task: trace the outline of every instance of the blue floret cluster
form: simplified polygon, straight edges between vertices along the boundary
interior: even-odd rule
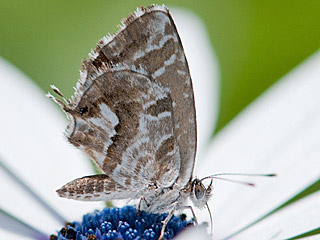
[[[166,218],[167,214],[156,214],[148,213],[141,211],[138,215],[136,207],[131,206],[127,206],[122,208],[106,208],[101,211],[97,211],[84,215],[82,222],[77,222],[69,223],[58,232],[57,235],[51,235],[50,240],[67,240],[71,239],[78,240],[117,240],[121,239],[128,240],[158,240],[162,226],[161,222]],[[171,239],[173,238],[186,227],[194,224],[193,220],[187,221],[186,217],[183,213],[181,216],[173,216],[167,225],[164,239]]]

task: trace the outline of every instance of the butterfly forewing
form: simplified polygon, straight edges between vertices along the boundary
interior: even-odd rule
[[[138,18],[134,15],[130,16],[123,22],[126,27],[114,37],[101,40],[97,49],[98,55],[93,63],[98,65],[103,61],[114,64],[120,63],[127,64],[131,68],[142,73],[149,77],[151,81],[158,82],[165,88],[170,89],[170,94],[173,106],[174,135],[180,149],[181,165],[178,184],[184,185],[189,181],[192,174],[196,150],[196,120],[192,84],[188,66],[180,39],[173,21],[167,9],[152,9],[146,9],[144,14]]]
[[[67,129],[67,136],[70,142],[86,152],[95,162],[105,175],[101,177],[90,176],[75,180],[65,185],[58,192],[62,196],[83,200],[84,196],[80,198],[81,190],[88,200],[99,200],[105,195],[111,196],[110,192],[116,185],[121,196],[115,199],[123,198],[129,192],[130,198],[141,197],[146,194],[150,200],[154,199],[152,189],[170,189],[174,184],[176,190],[183,189],[191,180],[196,150],[196,124],[193,91],[188,66],[177,30],[166,7],[152,6],[148,8],[142,8],[123,21],[124,25],[116,35],[107,37],[100,40],[96,49],[91,52],[89,60],[84,61],[80,78],[75,95],[66,106],[61,102],[56,100],[68,114],[71,121]],[[75,197],[68,193],[76,186],[80,189]],[[104,188],[94,186],[100,184],[103,178],[107,179]],[[178,190],[171,196],[179,196]],[[89,183],[90,188],[81,186]],[[91,188],[93,196],[88,197]],[[97,194],[103,191],[107,191],[107,194]],[[135,197],[134,191],[139,193]]]

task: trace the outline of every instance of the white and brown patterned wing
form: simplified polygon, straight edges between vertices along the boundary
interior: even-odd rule
[[[170,89],[164,87],[159,83],[151,81],[148,77],[135,72],[124,66],[119,66],[111,68],[101,67],[98,72],[91,62],[85,62],[83,67],[85,71],[90,72],[96,71],[95,75],[87,75],[91,80],[80,86],[77,94],[82,96],[74,98],[70,104],[61,106],[68,115],[71,121],[67,129],[67,136],[70,142],[84,151],[94,160],[104,173],[126,188],[143,191],[151,185],[155,185],[159,187],[169,187],[175,182],[179,174],[180,166],[180,152],[174,136],[172,101],[170,97]],[[90,86],[84,85],[90,81]]]
[[[98,47],[92,52],[92,63],[99,68],[104,63],[114,66],[119,63],[128,65],[131,69],[149,77],[152,82],[161,83],[162,86],[170,89],[170,94],[173,106],[174,135],[180,149],[181,163],[179,178],[177,183],[183,186],[190,180],[193,170],[196,151],[196,118],[192,85],[187,62],[181,42],[172,18],[165,7],[154,6],[147,8],[142,8],[123,21],[123,28],[115,36],[111,36],[104,38],[98,43]]]
[[[124,27],[114,36],[110,36],[99,41],[97,48],[91,52],[90,60],[84,62],[76,93],[70,103],[65,104],[51,96],[64,110],[68,115],[71,121],[67,129],[67,136],[70,142],[87,153],[107,176],[129,192],[136,191],[143,191],[151,186],[164,187],[169,187],[175,184],[183,188],[191,178],[196,150],[196,126],[194,100],[191,80],[187,63],[181,42],[173,21],[166,7],[153,6],[148,8],[142,8],[123,21]],[[77,179],[63,187],[64,191],[75,184],[81,185],[85,182]],[[55,92],[62,96],[62,94],[54,87]]]

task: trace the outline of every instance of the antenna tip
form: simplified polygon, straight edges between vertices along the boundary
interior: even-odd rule
[[[274,177],[278,175],[274,173],[272,174],[268,174],[265,176],[270,177]]]

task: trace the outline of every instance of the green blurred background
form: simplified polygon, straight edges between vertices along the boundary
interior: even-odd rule
[[[164,3],[168,6],[183,7],[192,10],[201,17],[208,30],[211,41],[219,61],[221,75],[220,112],[217,130],[219,130],[247,105],[272,84],[319,48],[320,44],[320,1],[316,0],[302,1],[295,0],[287,1],[270,0],[266,1],[244,0],[196,1],[192,0],[176,1],[169,1],[155,2],[160,4]],[[35,81],[45,92],[49,91],[49,84],[56,84],[69,97],[73,92],[73,87],[79,76],[79,69],[82,61],[100,38],[109,32],[113,33],[117,31],[116,25],[138,6],[148,6],[154,1],[98,1],[69,1],[61,0],[49,1],[12,0],[1,1],[0,12],[0,55],[8,60],[19,68]]]

